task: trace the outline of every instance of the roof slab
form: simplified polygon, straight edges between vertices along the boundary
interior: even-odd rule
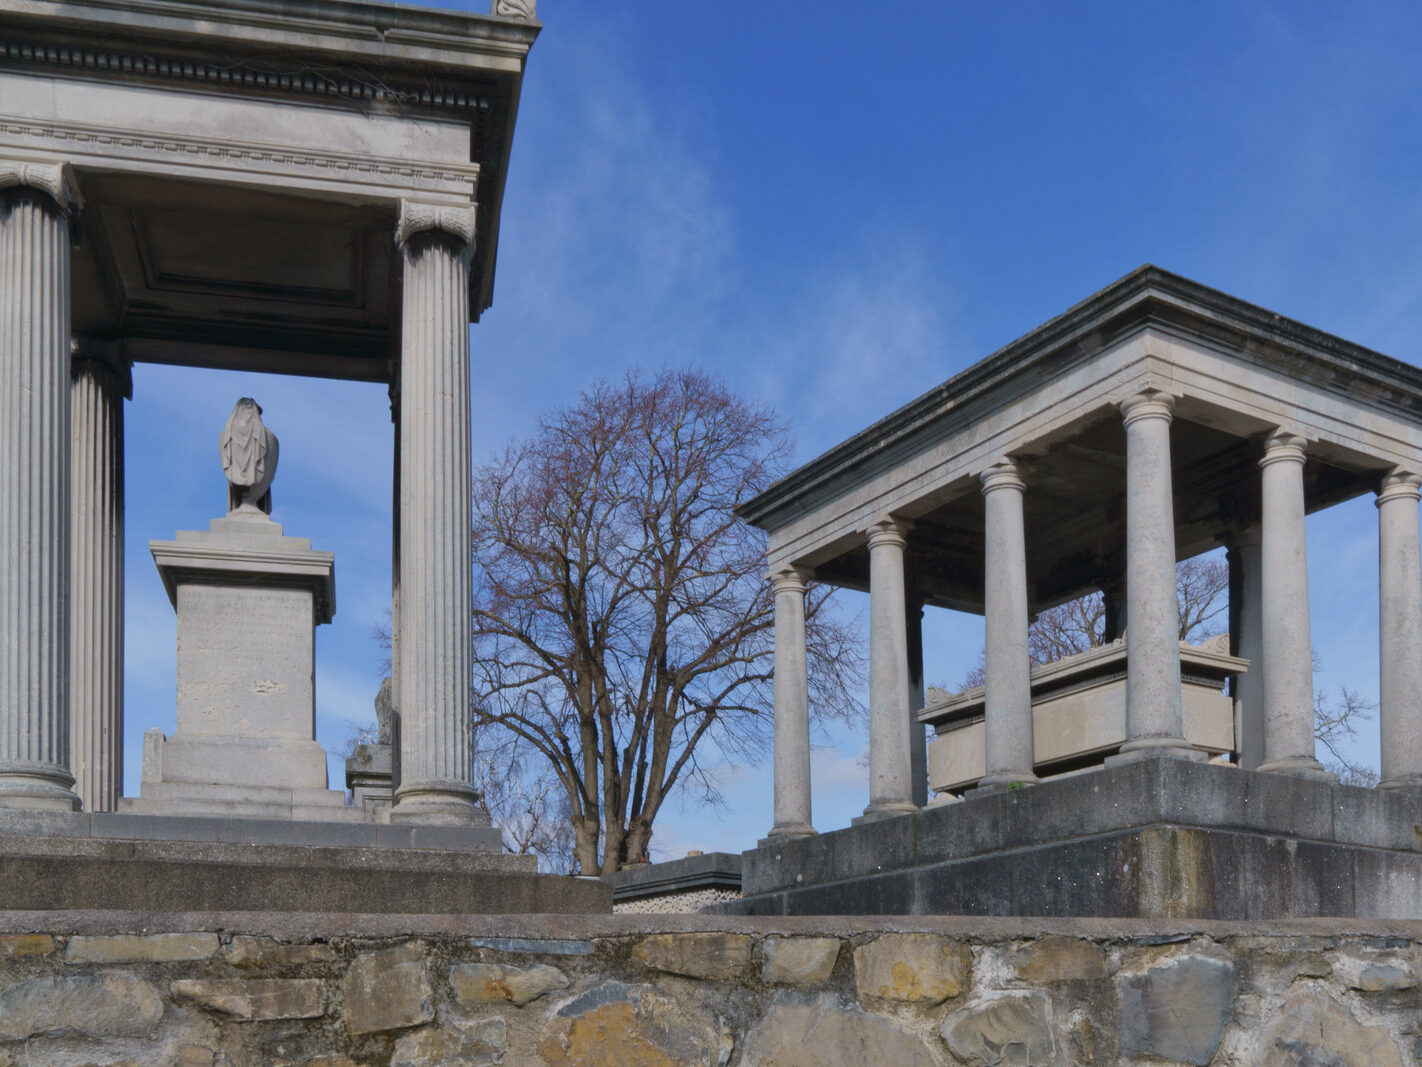
[[[400,201],[477,209],[469,307],[474,320],[492,303],[500,209],[524,65],[538,23],[380,3],[321,0],[226,0],[222,4],[156,0],[0,0],[0,158],[71,165],[84,204],[75,228],[73,308],[76,332],[123,340],[132,359],[380,381],[390,380],[398,347],[399,282],[394,241]]]
[[[1217,546],[1259,519],[1259,460],[1265,435],[1286,426],[1310,440],[1305,472],[1307,508],[1314,511],[1376,489],[1380,477],[1395,468],[1422,471],[1422,371],[1150,266],[1139,269],[789,475],[741,508],[742,517],[768,531],[771,568],[797,564],[830,584],[867,589],[868,558],[863,531],[886,515],[911,521],[906,570],[916,596],[933,605],[982,612],[984,510],[977,475],[1003,455],[1016,459],[1027,486],[1024,502],[1030,604],[1034,612],[1095,589],[1124,571],[1125,435],[1116,404],[1144,388],[1158,389],[1176,398],[1171,434],[1177,549],[1182,559]]]

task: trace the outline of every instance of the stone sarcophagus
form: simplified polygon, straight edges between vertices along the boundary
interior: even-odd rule
[[[1127,741],[1126,666],[1127,649],[1124,639],[1035,668],[1031,675],[1034,769],[1040,778],[1100,764]],[[1213,757],[1237,751],[1234,700],[1224,691],[1227,680],[1248,670],[1248,661],[1229,655],[1227,635],[1196,645],[1180,643],[1184,737],[1195,747]],[[978,686],[953,695],[930,687],[927,706],[918,716],[921,722],[934,728],[936,735],[928,747],[929,786],[941,797],[975,786],[985,774],[984,687]]]

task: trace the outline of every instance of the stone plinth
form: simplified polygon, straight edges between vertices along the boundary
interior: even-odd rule
[[[333,556],[310,548],[308,540],[284,536],[281,527],[256,510],[244,508],[211,523],[209,531],[181,531],[173,542],[151,542],[151,551],[178,615],[177,732],[169,738],[156,729],[145,734],[141,797],[122,802],[121,811],[170,815],[222,815],[253,818],[360,820],[362,811],[346,807],[342,793],[327,789],[326,753],[314,739],[314,626],[330,621],[334,610]]]
[[[1403,792],[1360,788],[1302,776],[1278,775],[1213,764],[1158,758],[1047,780],[1034,788],[970,794],[960,803],[927,807],[917,814],[797,840],[777,840],[743,855],[743,900],[717,909],[752,915],[978,915],[1144,917],[1250,920],[1330,916],[1422,920],[1422,857],[1415,828],[1422,824],[1422,797]]]
[[[352,792],[352,805],[363,812],[364,821],[388,823],[393,799],[393,748],[390,744],[367,743],[356,746],[354,753],[345,760],[345,787]]]

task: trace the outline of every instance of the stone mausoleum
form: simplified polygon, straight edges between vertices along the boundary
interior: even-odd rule
[[[1422,371],[1166,272],[1144,266],[786,477],[743,508],[744,518],[767,531],[776,605],[774,824],[762,846],[746,855],[741,907],[754,913],[964,913],[1250,917],[1322,915],[1422,918],[1422,576],[1418,505],[1422,474]],[[1379,536],[1381,785],[1375,790],[1342,785],[1316,760],[1305,515],[1364,493],[1376,497]],[[817,836],[811,820],[804,594],[810,580],[870,593],[870,796],[856,827]],[[920,621],[926,604],[985,616],[985,686],[957,695],[923,688]],[[1230,637],[1197,648],[1178,641],[1176,561],[1224,546],[1230,565]],[[1033,670],[1026,640],[1033,613],[1095,591],[1104,595],[1107,645]]]
[[[597,883],[537,879],[531,857],[504,856],[471,782],[470,327],[491,304],[503,192],[526,56],[539,30],[531,0],[496,0],[489,16],[391,4],[308,0],[0,0],[0,527],[0,893],[8,906],[289,907],[411,911],[608,909],[608,891]],[[390,389],[396,493],[392,612],[393,804],[348,807],[325,783],[325,759],[312,734],[312,632],[335,609],[333,560],[235,496],[208,528],[153,543],[154,558],[179,616],[179,732],[146,737],[142,794],[120,805],[123,726],[123,409],[136,369],[151,362],[380,382]]]

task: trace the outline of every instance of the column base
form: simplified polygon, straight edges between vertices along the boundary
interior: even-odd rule
[[[1029,771],[1015,771],[997,772],[983,777],[972,787],[971,794],[986,794],[1022,788],[1039,784],[1040,779],[1033,772]]]
[[[1106,758],[1103,763],[1109,767],[1133,763],[1144,759],[1165,758],[1180,759],[1199,762],[1208,762],[1208,753],[1194,747],[1183,737],[1150,737],[1127,740],[1116,754]]]
[[[478,806],[478,793],[465,783],[402,783],[389,816],[390,822],[431,825],[487,827],[491,824],[487,816]]]
[[[1377,788],[1382,789],[1422,794],[1422,774],[1413,774],[1385,779],[1380,782]]]
[[[59,767],[47,773],[42,767],[28,770],[10,769],[0,771],[0,809],[71,812],[79,811],[82,807],[82,799],[72,790],[75,779]]]
[[[1340,777],[1335,773],[1327,771],[1316,758],[1299,756],[1267,761],[1263,763],[1256,769],[1260,772],[1286,774],[1337,783]]]
[[[815,836],[817,832],[815,828],[808,823],[789,823],[781,824],[777,823],[767,834],[766,841],[771,841],[784,838],[799,838]]]
[[[913,814],[921,810],[910,801],[887,801],[870,804],[861,816],[852,819],[850,824],[855,826],[879,821],[883,819]]]

